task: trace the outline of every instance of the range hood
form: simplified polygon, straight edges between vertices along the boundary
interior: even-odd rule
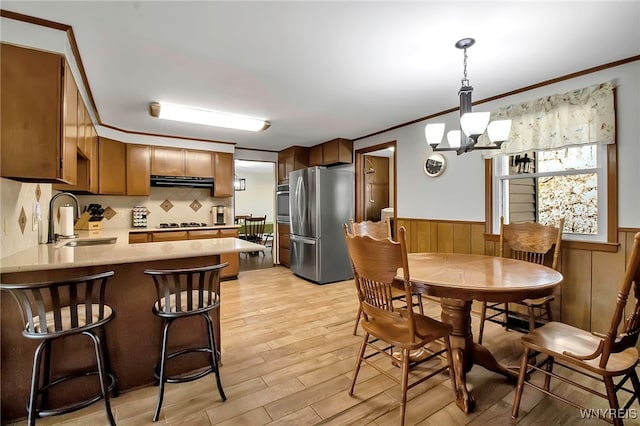
[[[213,178],[203,177],[190,177],[168,176],[151,175],[151,186],[158,187],[177,187],[200,188],[213,189]]]

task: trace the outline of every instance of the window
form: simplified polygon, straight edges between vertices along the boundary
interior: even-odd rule
[[[599,243],[617,243],[617,165],[615,119],[615,81],[603,83],[504,107],[492,112],[491,119],[512,119],[512,126],[509,138],[500,151],[486,154],[486,174],[492,181],[487,183],[486,212],[488,232],[498,233],[499,216],[503,215],[508,222],[536,221],[544,224],[555,223],[563,216],[565,220],[563,233],[566,239],[578,240],[576,247],[586,247],[592,242],[605,251],[616,250],[617,244],[603,245]]]
[[[566,239],[607,242],[607,161],[607,146],[593,144],[574,146],[556,150],[530,151],[523,154],[498,156],[493,159],[494,181],[493,219],[494,233],[499,233],[499,218],[502,214],[507,222],[535,221],[544,224],[557,224],[561,216],[565,218],[563,233]]]

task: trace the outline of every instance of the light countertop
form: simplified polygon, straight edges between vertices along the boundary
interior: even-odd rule
[[[222,238],[129,244],[128,237],[130,229],[111,229],[96,231],[78,231],[78,240],[116,238],[115,244],[106,244],[71,247],[65,245],[68,240],[64,240],[54,244],[41,244],[0,259],[0,273],[7,273],[57,269],[149,261],[244,252],[263,251],[264,246],[236,238]]]

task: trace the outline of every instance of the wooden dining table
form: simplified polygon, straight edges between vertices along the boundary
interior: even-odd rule
[[[467,390],[466,375],[475,364],[517,380],[517,371],[512,370],[498,362],[487,348],[473,341],[471,322],[471,308],[473,300],[496,302],[508,302],[551,295],[555,287],[562,283],[564,277],[555,270],[545,266],[513,259],[493,256],[466,254],[442,253],[409,253],[408,258],[409,274],[413,292],[441,298],[441,320],[453,325],[451,340],[456,402],[459,408],[466,413],[473,411],[475,404],[475,397]],[[396,281],[400,284],[402,274],[400,270]]]

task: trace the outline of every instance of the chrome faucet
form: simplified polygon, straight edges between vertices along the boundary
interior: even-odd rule
[[[53,209],[54,201],[60,197],[65,195],[70,197],[74,200],[76,212],[76,219],[80,219],[80,211],[79,202],[77,198],[74,194],[66,192],[61,192],[52,196],[49,205],[48,235],[48,239],[47,243],[53,243],[57,241],[58,234],[54,234],[54,230]]]

